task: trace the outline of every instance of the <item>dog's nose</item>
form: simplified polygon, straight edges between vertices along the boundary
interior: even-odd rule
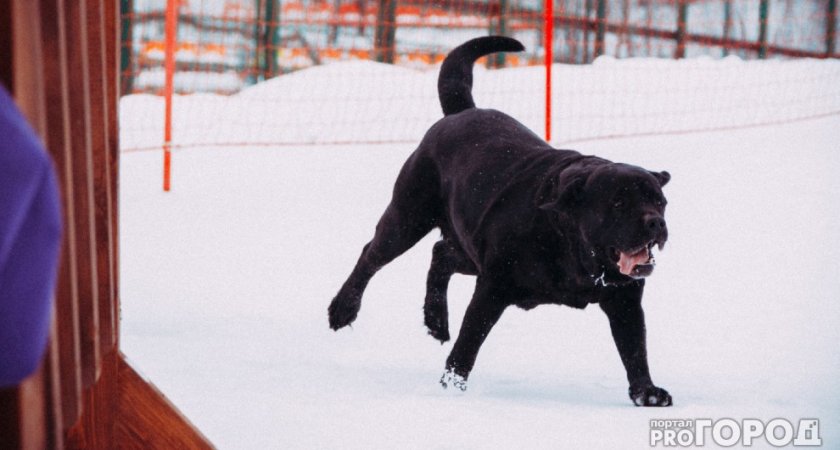
[[[648,215],[645,219],[645,225],[651,232],[657,233],[666,230],[666,223],[663,217],[658,215]]]

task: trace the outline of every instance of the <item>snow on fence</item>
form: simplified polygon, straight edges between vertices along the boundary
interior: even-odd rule
[[[688,132],[778,123],[840,113],[840,54],[838,50],[836,0],[556,0],[548,6],[537,0],[443,0],[432,2],[381,0],[246,0],[122,0],[123,37],[122,74],[124,95],[122,102],[122,148],[126,151],[162,149],[166,116],[172,137],[166,149],[227,145],[265,146],[318,144],[416,142],[440,115],[435,84],[439,62],[451,48],[472,37],[498,32],[522,40],[527,50],[520,54],[495,55],[477,65],[475,95],[478,106],[492,107],[515,97],[516,110],[506,111],[556,144],[614,136]],[[172,56],[169,107],[165,98],[167,49]],[[165,30],[167,5],[176,24],[168,47]]]

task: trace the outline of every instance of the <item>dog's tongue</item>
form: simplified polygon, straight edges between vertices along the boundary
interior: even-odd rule
[[[620,257],[618,263],[620,272],[625,275],[630,275],[635,266],[641,264],[646,263],[649,259],[648,249],[646,247],[636,253],[629,255],[623,252],[620,252]]]

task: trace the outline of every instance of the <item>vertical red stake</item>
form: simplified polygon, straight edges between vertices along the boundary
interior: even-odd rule
[[[544,31],[545,67],[546,76],[545,103],[545,137],[546,141],[551,141],[551,83],[552,73],[553,51],[553,0],[545,0],[544,15]]]
[[[163,184],[163,188],[166,192],[170,191],[171,159],[172,98],[173,90],[175,41],[176,41],[177,10],[178,0],[167,0],[167,5],[165,21],[165,84],[164,88],[165,106],[164,139],[163,152],[164,150]]]

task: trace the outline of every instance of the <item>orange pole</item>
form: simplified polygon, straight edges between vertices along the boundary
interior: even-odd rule
[[[551,141],[551,83],[552,73],[553,51],[553,0],[545,0],[544,15],[544,31],[545,67],[546,76],[545,103],[545,137],[546,141]]]
[[[167,5],[165,21],[165,84],[164,88],[165,106],[164,139],[164,143],[163,148],[164,152],[163,183],[163,188],[166,192],[170,191],[171,163],[172,115],[172,102],[174,71],[175,69],[174,58],[176,37],[177,15],[177,10],[178,0],[167,0]]]

